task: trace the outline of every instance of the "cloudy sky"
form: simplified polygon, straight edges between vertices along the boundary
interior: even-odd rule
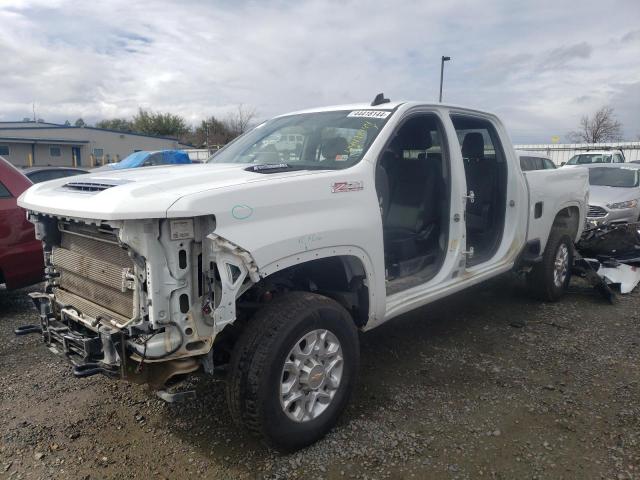
[[[0,120],[14,120],[31,116],[34,101],[39,118],[61,122],[81,117],[91,123],[103,118],[132,116],[140,107],[180,114],[193,124],[208,115],[224,115],[238,103],[254,107],[260,118],[312,106],[371,100],[380,90],[393,99],[437,100],[441,54],[453,57],[445,69],[444,101],[494,111],[502,116],[516,143],[549,142],[552,135],[562,136],[578,124],[580,116],[607,104],[613,105],[630,141],[640,136],[640,0],[489,0],[391,1],[375,0],[219,1],[77,0],[0,0],[0,55],[3,67],[0,76]]]

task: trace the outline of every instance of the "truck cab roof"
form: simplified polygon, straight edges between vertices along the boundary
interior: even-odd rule
[[[320,112],[343,111],[351,110],[390,111],[401,109],[405,110],[416,107],[422,107],[441,108],[446,109],[480,113],[495,116],[492,112],[467,107],[455,104],[441,103],[430,101],[391,101],[376,105],[372,105],[368,103],[340,104],[320,107],[313,107],[290,112],[274,117],[275,118],[292,115]]]

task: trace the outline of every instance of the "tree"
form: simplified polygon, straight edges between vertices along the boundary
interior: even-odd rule
[[[65,120],[64,125],[65,126],[69,126],[71,125],[69,120]]]
[[[124,118],[114,118],[112,119],[108,119],[102,120],[96,123],[96,127],[106,129],[120,131],[125,132],[129,132],[133,131],[133,126],[131,121]]]
[[[181,116],[168,113],[154,112],[140,108],[137,114],[133,117],[132,124],[133,131],[150,135],[167,136],[178,138],[182,137],[189,133],[190,129],[185,121]]]
[[[576,143],[596,143],[622,140],[622,125],[615,117],[614,109],[609,106],[603,106],[590,118],[587,114],[581,118],[579,129],[568,133],[567,137],[572,141]]]
[[[79,118],[74,122],[75,127],[82,127],[86,126],[86,125],[85,121],[81,118]]]
[[[230,113],[224,121],[229,131],[236,137],[246,132],[256,116],[256,112],[254,108],[244,106],[240,104],[235,112]]]

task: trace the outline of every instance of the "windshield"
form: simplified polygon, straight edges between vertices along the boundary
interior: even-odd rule
[[[360,161],[392,112],[381,110],[361,110],[359,111],[339,111],[299,114],[275,118],[260,125],[231,143],[208,159],[207,163],[242,163],[278,166],[282,168],[311,169],[340,169],[349,167]]]
[[[569,165],[579,165],[599,163],[611,163],[611,154],[580,154],[572,157],[567,163]]]
[[[628,188],[637,187],[639,184],[638,169],[622,168],[611,168],[598,167],[589,169],[589,183],[593,186],[603,186]]]

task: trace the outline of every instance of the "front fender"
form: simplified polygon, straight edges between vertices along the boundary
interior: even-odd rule
[[[370,316],[383,319],[385,304],[385,274],[381,220],[372,165],[366,161],[350,168],[337,171],[321,171],[246,184],[239,188],[222,189],[184,197],[172,207],[169,216],[207,212],[216,216],[216,235],[233,243],[250,254],[262,277],[289,266],[323,256],[351,255],[360,259],[366,268],[370,294]],[[359,185],[357,189],[336,191],[333,187],[341,183]]]

